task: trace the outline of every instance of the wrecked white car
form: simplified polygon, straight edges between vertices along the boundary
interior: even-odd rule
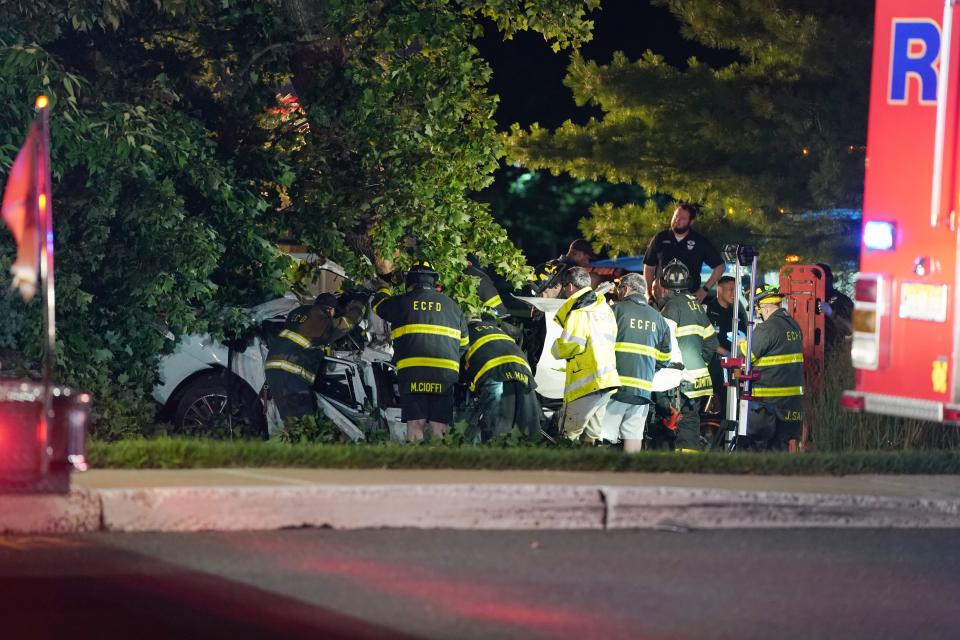
[[[206,335],[188,335],[181,338],[174,351],[161,360],[159,384],[154,388],[153,396],[161,407],[161,416],[172,424],[177,434],[197,436],[268,438],[283,426],[279,414],[264,387],[268,337],[282,331],[286,315],[301,304],[293,294],[255,307],[250,312],[253,334],[243,344],[229,346]],[[402,441],[406,429],[401,421],[394,366],[390,363],[391,353],[374,342],[367,346],[357,344],[355,349],[335,351],[325,359],[325,369],[316,386],[316,405],[350,441],[360,441],[379,431],[393,440]]]

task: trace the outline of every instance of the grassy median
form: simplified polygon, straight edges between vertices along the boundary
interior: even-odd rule
[[[628,455],[610,449],[521,447],[517,448],[474,447],[318,444],[292,444],[252,441],[222,441],[160,438],[153,440],[130,440],[90,443],[88,454],[92,468],[168,469],[239,467],[280,467],[366,469],[466,469],[649,472],[775,475],[926,474],[960,474],[960,453],[949,451],[853,452],[845,453],[771,454],[733,453],[677,454],[656,452]]]

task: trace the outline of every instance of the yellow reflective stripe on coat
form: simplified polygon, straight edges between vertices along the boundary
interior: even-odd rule
[[[460,329],[440,325],[424,324],[409,324],[397,328],[391,331],[391,339],[395,340],[400,337],[406,335],[417,334],[438,335],[452,338],[459,341],[462,340]]]
[[[626,387],[637,388],[648,391],[652,391],[652,381],[620,375],[621,386]]]
[[[652,346],[647,345],[643,345],[627,342],[615,342],[615,351],[619,352],[650,356],[660,361],[669,361],[670,354],[659,350]]]
[[[482,376],[490,370],[498,366],[506,364],[517,364],[521,365],[530,373],[530,369],[526,360],[516,355],[506,355],[500,357],[494,358],[485,363],[479,370],[472,380],[470,387],[470,391],[474,391],[477,383]]]
[[[754,365],[757,366],[776,366],[780,365],[804,363],[803,353],[797,353],[795,354],[789,354],[770,356],[765,356],[755,360]]]
[[[377,301],[372,307],[372,310],[376,313],[377,309],[383,302],[391,297],[391,292],[389,289],[381,288],[375,293],[380,294],[382,293],[387,295],[386,296]]]
[[[482,305],[486,307],[496,307],[502,305],[502,300],[499,294],[498,294],[483,302]]]
[[[756,387],[751,390],[751,395],[755,397],[783,397],[798,396],[803,394],[803,390],[802,386],[797,386],[793,387]]]
[[[705,339],[715,334],[715,330],[711,324],[706,327],[695,325],[687,325],[678,327],[675,334],[677,338],[695,335]]]
[[[471,358],[478,349],[492,341],[505,340],[513,342],[512,338],[504,334],[489,334],[478,339],[471,345],[466,353],[466,363],[468,367]]]
[[[315,376],[301,366],[286,360],[268,360],[265,364],[265,369],[272,369],[281,370],[299,376],[313,384],[315,380]]]
[[[459,361],[440,358],[420,357],[412,357],[399,360],[396,365],[398,370],[411,367],[424,367],[448,369],[459,372]]]
[[[616,373],[616,366],[609,366],[588,374],[578,379],[573,380],[565,386],[564,393],[566,394],[576,390],[588,384],[594,380],[610,373]]]
[[[460,339],[459,343],[461,347],[466,347],[469,343],[469,337],[467,336],[462,336]]]
[[[313,345],[310,340],[304,336],[291,330],[285,329],[278,333],[279,337],[287,339],[304,348],[309,348]]]

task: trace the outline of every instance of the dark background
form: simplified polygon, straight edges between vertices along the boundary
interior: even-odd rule
[[[507,230],[513,242],[523,249],[531,263],[537,264],[563,253],[570,241],[581,236],[577,224],[594,202],[611,202],[620,205],[630,202],[642,202],[646,196],[641,188],[572,179],[567,175],[556,176],[505,165],[497,172],[495,183],[475,197],[490,204],[494,216]],[[570,90],[562,84],[570,57],[570,51],[553,52],[542,36],[527,32],[505,42],[492,24],[488,25],[484,36],[476,41],[481,54],[494,68],[489,92],[499,95],[500,103],[495,115],[499,130],[506,131],[515,122],[526,128],[537,121],[544,128],[554,129],[568,119],[582,125],[590,116],[601,117],[600,109],[591,106],[577,107]],[[682,37],[680,24],[669,11],[640,0],[603,0],[600,10],[589,15],[595,22],[593,39],[580,49],[584,57],[602,64],[609,63],[615,51],[622,51],[632,60],[638,59],[647,49],[665,57],[668,63],[683,68],[692,55],[715,68],[736,60],[734,52],[711,49]]]

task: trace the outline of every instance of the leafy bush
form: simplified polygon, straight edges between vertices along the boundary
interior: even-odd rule
[[[274,436],[279,442],[291,444],[306,443],[333,444],[342,440],[342,433],[332,421],[324,415],[316,414],[295,418],[290,418],[284,421],[284,427]]]
[[[93,431],[102,438],[136,434],[147,413],[159,359],[183,333],[223,334],[244,323],[236,310],[287,290],[289,263],[272,242],[291,237],[361,273],[370,274],[372,263],[391,256],[414,231],[457,297],[475,299],[476,279],[460,277],[469,250],[515,280],[525,271],[523,258],[483,206],[471,200],[468,191],[488,185],[503,150],[491,118],[497,100],[487,92],[491,71],[471,42],[490,20],[507,36],[526,30],[539,31],[558,49],[589,40],[592,23],[584,16],[599,0],[555,0],[549,3],[431,2],[299,2],[292,0],[178,0],[35,0],[0,3],[0,166],[8,168],[22,142],[37,94],[50,96],[53,181],[53,214],[57,244],[58,380],[93,393],[98,406]],[[38,360],[40,346],[39,300],[26,304],[8,296],[0,298],[0,347],[22,355],[27,370]],[[9,235],[0,233],[0,271],[6,272],[15,249]],[[277,99],[292,84],[297,95]]]

